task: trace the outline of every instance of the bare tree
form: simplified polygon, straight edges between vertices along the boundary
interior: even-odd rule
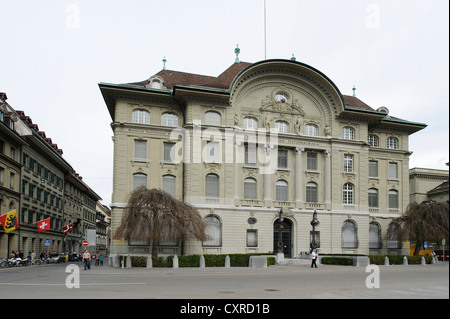
[[[389,227],[386,236],[387,240],[408,240],[416,243],[415,248],[414,255],[418,255],[425,241],[439,242],[445,238],[448,242],[449,236],[449,202],[445,202],[425,201],[420,204],[416,203],[410,203],[402,216],[393,220],[390,225],[396,224],[400,227]]]
[[[142,186],[132,192],[120,225],[116,230],[113,239],[136,240],[150,240],[152,244],[152,258],[155,259],[158,253],[157,249],[159,240],[182,240],[192,238],[202,241],[207,239],[205,232],[205,225],[203,219],[195,207],[189,205],[174,198],[169,194],[157,189],[148,189]]]

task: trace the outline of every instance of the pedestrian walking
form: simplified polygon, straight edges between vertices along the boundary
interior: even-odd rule
[[[311,254],[312,260],[311,267],[312,269],[314,265],[316,269],[317,267],[318,269],[316,262],[318,258],[318,254],[316,250],[317,249],[313,249],[313,252]]]
[[[90,269],[90,265],[91,255],[88,250],[85,250],[84,254],[83,252],[82,260],[84,264],[84,270],[86,270],[86,268]]]

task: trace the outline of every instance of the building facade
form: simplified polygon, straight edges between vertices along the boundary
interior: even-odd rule
[[[101,199],[93,190],[86,185],[72,167],[62,156],[63,152],[32,120],[24,111],[15,111],[6,101],[6,93],[0,93],[0,209],[0,216],[16,209],[17,214],[18,228],[11,232],[5,232],[3,226],[0,226],[0,258],[9,257],[12,251],[22,251],[25,257],[31,252],[59,253],[67,251],[81,251],[86,229],[96,228],[96,202]],[[39,233],[37,226],[37,222],[50,218],[49,229]],[[72,225],[71,232],[64,233],[63,226]]]
[[[4,93],[0,93],[0,213],[3,214],[7,212],[15,210],[19,213],[20,200],[21,196],[21,148],[28,145],[21,137],[22,134],[31,134],[31,130],[23,123],[19,121],[19,117],[14,111],[12,107],[6,102],[8,96]],[[0,225],[0,257],[5,257],[7,253],[17,249],[19,238],[17,232],[5,232],[2,225]]]
[[[412,168],[409,172],[410,176],[409,180],[410,186],[410,201],[411,203],[415,202],[420,203],[424,201],[429,201],[444,202],[449,200],[449,190],[448,186],[449,182],[449,170],[444,170],[421,168]]]
[[[411,122],[391,116],[385,106],[375,110],[356,97],[343,95],[328,77],[313,67],[293,60],[267,60],[256,63],[237,62],[217,77],[205,76],[163,69],[145,81],[125,84],[100,83],[99,86],[111,116],[114,146],[114,168],[111,213],[112,234],[120,223],[130,194],[135,187],[159,188],[196,207],[204,218],[211,239],[207,241],[158,242],[160,254],[265,253],[278,251],[280,239],[285,256],[290,257],[309,252],[313,238],[320,251],[331,254],[398,252],[410,249],[401,243],[389,244],[382,240],[390,221],[402,214],[409,202],[409,135],[424,128],[425,124]],[[126,245],[113,240],[111,252],[149,253],[151,243],[130,241]],[[319,222],[313,234],[311,222],[315,211]]]

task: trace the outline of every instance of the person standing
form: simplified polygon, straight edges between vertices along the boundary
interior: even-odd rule
[[[85,250],[85,251],[82,256],[82,260],[84,264],[84,270],[86,270],[86,268],[90,269],[90,263],[91,255],[88,250]]]
[[[316,262],[318,258],[318,254],[316,250],[317,249],[313,249],[313,252],[311,254],[312,260],[311,267],[312,269],[314,265],[315,267],[316,269],[317,267],[317,266]]]

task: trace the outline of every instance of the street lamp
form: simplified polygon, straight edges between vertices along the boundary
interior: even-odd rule
[[[312,237],[310,247],[312,250],[317,248],[316,245],[317,245],[316,240],[316,236],[315,227],[319,225],[319,221],[318,221],[316,209],[315,211],[314,209],[313,218],[311,222],[312,228]]]
[[[279,213],[278,218],[279,223],[278,238],[278,246],[277,259],[276,257],[277,263],[279,263],[284,260],[283,246],[282,237],[282,233],[281,231],[283,227],[283,223],[282,223],[284,219],[283,213],[283,209],[281,207]]]
[[[284,219],[282,207],[279,212],[279,224],[278,241],[278,252],[279,254],[283,254],[283,246],[282,237],[282,233],[281,231],[283,227],[282,223]]]

